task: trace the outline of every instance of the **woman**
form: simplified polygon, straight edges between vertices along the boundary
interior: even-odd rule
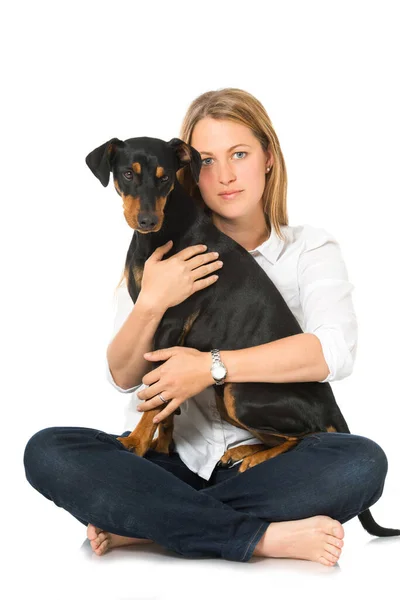
[[[137,391],[142,411],[164,407],[158,416],[162,420],[181,405],[181,414],[174,419],[174,452],[169,456],[150,449],[143,458],[125,450],[116,435],[89,428],[53,427],[36,432],[26,445],[24,461],[27,479],[40,493],[65,509],[85,525],[93,549],[99,556],[113,546],[156,542],[182,555],[191,557],[210,556],[245,562],[253,556],[301,558],[333,567],[339,558],[344,542],[343,524],[376,502],[382,494],[388,461],[381,447],[370,439],[356,435],[323,432],[306,438],[291,450],[240,473],[238,463],[227,469],[216,465],[225,450],[239,444],[260,443],[249,432],[222,421],[215,406],[210,353],[182,347],[165,348],[148,355],[154,334],[165,311],[205,286],[215,284],[215,273],[223,266],[202,246],[189,247],[162,262],[170,244],[157,248],[145,264],[141,291],[134,307],[129,297],[126,311],[120,308],[116,319],[121,323],[107,350],[107,373],[112,386],[124,393]],[[357,342],[357,324],[351,297],[352,289],[337,241],[327,231],[309,225],[289,227],[286,206],[286,169],[279,142],[264,107],[250,94],[234,88],[204,93],[190,105],[179,136],[202,154],[202,167],[197,188],[187,168],[178,174],[180,182],[205,206],[216,227],[247,249],[272,279],[300,323],[304,333],[243,350],[220,352],[227,371],[226,381],[284,382],[297,381],[330,381],[342,379],[352,372]],[[151,371],[153,359],[165,361],[158,369]],[[238,189],[231,197],[222,194]]]

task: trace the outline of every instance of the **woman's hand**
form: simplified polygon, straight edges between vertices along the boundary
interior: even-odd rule
[[[177,407],[189,398],[215,383],[210,371],[212,362],[210,352],[201,352],[193,348],[179,346],[159,350],[144,354],[145,360],[167,361],[143,377],[142,382],[150,387],[136,394],[139,399],[147,401],[138,406],[138,410],[146,411],[165,405],[165,409],[159,413],[152,422],[160,422],[175,411]],[[159,397],[160,392],[168,404],[165,404]]]
[[[164,260],[162,258],[172,247],[172,240],[156,249],[145,262],[141,283],[140,297],[144,297],[156,307],[165,312],[169,308],[181,303],[191,295],[200,290],[212,285],[217,279],[214,272],[222,266],[213,252],[204,253],[206,246],[200,244],[186,248]],[[211,273],[212,275],[205,277]]]

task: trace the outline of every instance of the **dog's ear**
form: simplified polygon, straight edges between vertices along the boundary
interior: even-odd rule
[[[199,153],[195,148],[178,138],[173,138],[167,143],[175,152],[177,158],[178,166],[178,170],[184,167],[188,164],[190,164],[191,173],[196,183],[199,181],[199,176],[202,164],[201,157]]]
[[[85,160],[87,165],[93,173],[100,181],[105,188],[108,184],[113,160],[115,156],[116,148],[119,147],[123,147],[124,142],[117,138],[113,138],[95,149],[87,155]]]

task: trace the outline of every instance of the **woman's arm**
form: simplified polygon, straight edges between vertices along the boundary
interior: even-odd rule
[[[121,327],[107,347],[107,359],[110,373],[114,382],[121,391],[133,391],[131,388],[141,386],[144,375],[152,369],[152,365],[143,358],[143,354],[152,350],[154,335],[163,316],[165,311],[155,307],[139,294],[136,303]]]
[[[221,351],[221,358],[228,371],[226,382],[277,382],[314,381],[323,382],[343,379],[352,373],[356,355],[358,327],[351,294],[354,287],[348,280],[348,273],[337,240],[328,232],[321,228],[308,227],[303,250],[299,256],[297,273],[300,302],[304,315],[303,333],[291,336],[262,345],[234,351]],[[211,369],[211,354],[207,360]],[[214,382],[210,373],[210,386]]]
[[[329,369],[324,357],[320,340],[312,333],[301,333],[261,345],[240,350],[220,352],[222,362],[226,365],[228,373],[225,382],[271,382],[275,383],[282,382],[320,381],[326,378],[329,373]],[[209,359],[211,369],[211,353]],[[211,375],[210,386],[213,382]]]

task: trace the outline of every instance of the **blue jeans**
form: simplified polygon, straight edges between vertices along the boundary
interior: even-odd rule
[[[270,523],[304,518],[323,514],[344,523],[377,502],[382,494],[388,467],[387,457],[381,447],[369,438],[352,434],[326,432],[310,435],[289,451],[239,473],[240,463],[230,468],[215,467],[209,482],[191,471],[174,451],[170,456],[149,449],[142,458],[125,449],[114,435],[92,428],[56,426],[39,430],[28,440],[24,453],[24,465],[27,480],[38,492],[64,509],[86,526],[89,522],[106,531],[123,536],[149,539],[185,557],[219,557],[229,560],[247,562]],[[130,430],[120,435],[127,436]]]

